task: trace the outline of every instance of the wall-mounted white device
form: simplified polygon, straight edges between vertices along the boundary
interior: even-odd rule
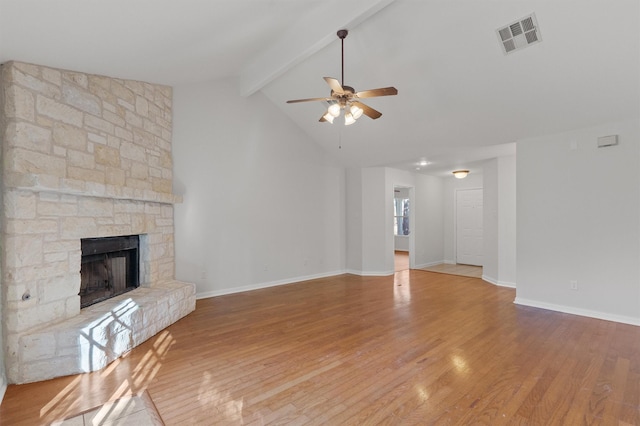
[[[598,148],[613,146],[618,144],[618,135],[610,135],[608,136],[598,137],[597,141],[598,143]]]

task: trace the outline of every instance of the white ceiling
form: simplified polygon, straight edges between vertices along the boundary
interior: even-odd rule
[[[351,166],[391,166],[413,171],[422,158],[432,163],[420,172],[442,175],[457,167],[477,167],[479,161],[514,152],[515,140],[640,116],[640,3],[636,0],[446,0],[178,0],[0,0],[0,63],[15,60],[92,73],[177,86],[200,81],[235,77],[240,95],[253,96],[260,91],[330,153]],[[317,122],[325,107],[323,103],[285,104],[286,99],[329,96],[323,76],[340,77],[340,42],[334,33],[342,27],[351,30],[345,42],[345,84],[362,90],[395,85],[398,96],[368,99],[366,103],[384,114],[378,121],[363,117],[353,126]],[[537,16],[542,42],[506,56],[501,52],[495,30],[533,12]]]

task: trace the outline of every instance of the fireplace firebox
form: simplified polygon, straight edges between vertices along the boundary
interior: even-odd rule
[[[83,308],[134,289],[139,286],[139,235],[125,236],[81,239],[81,285],[79,294],[81,298],[81,308]]]

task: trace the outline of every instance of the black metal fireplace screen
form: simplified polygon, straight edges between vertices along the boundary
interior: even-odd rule
[[[139,236],[125,236],[81,239],[81,286],[79,294],[81,298],[81,309],[88,306],[113,297],[134,289],[139,286]]]

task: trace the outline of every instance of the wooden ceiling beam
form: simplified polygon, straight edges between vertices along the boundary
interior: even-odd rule
[[[249,96],[258,91],[275,79],[337,39],[336,31],[343,28],[352,29],[396,0],[352,0],[350,1],[332,1],[324,2],[309,15],[300,20],[296,25],[287,30],[279,40],[262,51],[253,61],[240,71],[239,77],[240,95]]]

